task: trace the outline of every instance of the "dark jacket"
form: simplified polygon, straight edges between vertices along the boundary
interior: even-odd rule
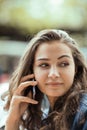
[[[81,98],[79,107],[74,119],[74,120],[71,130],[87,130],[87,94],[83,94]]]

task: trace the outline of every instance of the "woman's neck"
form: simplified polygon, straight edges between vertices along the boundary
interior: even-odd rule
[[[53,110],[54,105],[58,97],[55,97],[47,96],[50,104],[51,110]]]

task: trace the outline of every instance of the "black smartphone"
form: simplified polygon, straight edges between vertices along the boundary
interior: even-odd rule
[[[24,92],[24,97],[25,95],[26,97],[31,90],[32,96],[32,98],[35,99],[35,95],[36,91],[35,90],[35,86],[30,86],[26,88]],[[33,79],[29,80],[31,81],[35,81],[34,77]]]

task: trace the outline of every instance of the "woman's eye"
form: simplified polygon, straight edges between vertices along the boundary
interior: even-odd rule
[[[63,62],[59,64],[60,67],[64,67],[69,66],[69,63],[65,62]]]
[[[47,68],[49,65],[47,63],[43,63],[43,64],[38,65],[43,68]]]

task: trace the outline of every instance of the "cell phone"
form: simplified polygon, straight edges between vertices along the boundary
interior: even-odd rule
[[[32,96],[32,98],[35,99],[36,89],[35,91],[35,86],[30,86],[26,88],[24,92],[24,97],[25,95],[26,97],[31,90]],[[33,79],[30,80],[35,81],[34,77]]]

